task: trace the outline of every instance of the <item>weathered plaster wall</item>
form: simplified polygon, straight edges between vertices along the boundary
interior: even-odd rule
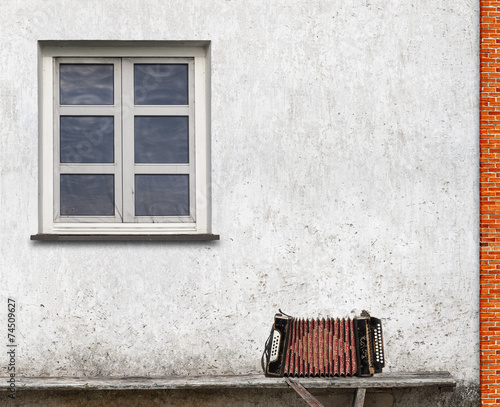
[[[343,316],[365,308],[384,319],[387,370],[448,370],[464,385],[478,383],[478,3],[471,0],[384,0],[172,1],[107,1],[4,0],[0,4],[0,198],[1,299],[15,298],[18,305],[18,372],[27,375],[136,375],[249,373],[258,371],[258,361],[277,307],[295,316]],[[37,232],[37,40],[212,40],[212,154],[213,230],[222,237],[218,243],[31,243],[28,236]],[[6,312],[0,312],[0,329],[6,329]]]

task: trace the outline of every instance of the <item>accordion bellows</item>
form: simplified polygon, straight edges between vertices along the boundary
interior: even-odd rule
[[[361,317],[347,318],[298,319],[282,314],[276,314],[272,334],[272,339],[268,346],[268,360],[266,371],[266,376],[315,377],[351,376],[369,376],[381,372],[384,365],[384,355],[381,319],[371,317],[364,310]]]

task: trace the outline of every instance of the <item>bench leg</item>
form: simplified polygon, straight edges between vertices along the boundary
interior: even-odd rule
[[[324,407],[313,395],[302,386],[299,382],[290,380],[291,379],[286,378],[285,380],[287,384],[295,390],[306,402],[309,406],[316,407]]]
[[[285,382],[297,392],[306,402],[309,406],[316,407],[324,407],[314,396],[297,381],[290,380],[286,377]],[[354,402],[353,403],[353,407],[363,407],[365,399],[366,392],[366,388],[357,388],[355,392]]]
[[[355,396],[354,400],[353,407],[363,407],[366,393],[366,389],[364,388],[358,388],[357,390],[356,388]]]

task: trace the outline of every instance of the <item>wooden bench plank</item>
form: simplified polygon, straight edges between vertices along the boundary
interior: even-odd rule
[[[285,378],[267,378],[260,374],[252,375],[201,376],[163,377],[28,377],[16,376],[16,390],[142,390],[169,389],[191,389],[244,388],[288,388]],[[356,377],[338,378],[300,378],[300,383],[307,388],[329,388],[333,389],[380,388],[438,387],[443,388],[456,387],[456,382],[449,372],[417,372],[415,373],[380,373],[372,377],[360,378]],[[6,377],[0,377],[0,390],[6,391],[9,387]]]

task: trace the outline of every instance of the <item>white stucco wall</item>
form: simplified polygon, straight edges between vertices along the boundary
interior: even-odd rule
[[[0,260],[2,279],[0,299],[14,298],[18,305],[18,373],[26,375],[122,375],[209,374],[257,372],[260,355],[278,307],[294,316],[344,316],[367,309],[384,321],[387,370],[448,370],[459,380],[478,383],[478,2],[470,0],[360,1],[299,0],[107,1],[3,0],[0,4],[0,214]],[[219,243],[30,243],[29,235],[37,233],[37,40],[92,40],[210,40],[212,65],[212,156],[213,232],[222,235]],[[0,329],[6,330],[6,309],[0,312]]]

